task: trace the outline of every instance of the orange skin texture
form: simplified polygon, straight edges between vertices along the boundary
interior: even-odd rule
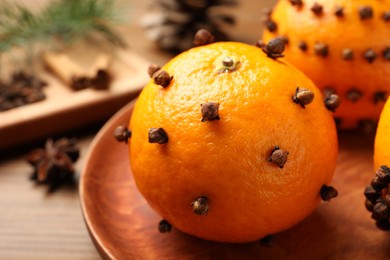
[[[382,18],[383,11],[390,11],[390,0],[373,1],[369,0],[305,0],[302,8],[292,6],[288,0],[280,0],[275,7],[271,17],[277,23],[278,29],[274,34],[265,29],[263,36],[265,43],[277,36],[286,36],[289,40],[285,53],[285,59],[301,70],[321,89],[328,87],[334,88],[341,99],[341,105],[335,113],[335,117],[342,119],[342,128],[348,128],[355,127],[358,121],[370,119],[377,122],[384,104],[383,100],[374,104],[374,93],[378,91],[390,92],[390,61],[383,58],[382,52],[386,47],[390,47],[390,22],[385,22]],[[314,54],[313,47],[316,42],[328,43],[329,47],[329,55],[325,58]],[[361,21],[358,10],[362,6],[372,6],[374,13],[373,18]],[[361,99],[354,103],[346,99],[347,91],[354,87],[361,91],[363,95]],[[364,52],[371,47],[378,55],[377,59],[371,64],[364,58]],[[354,59],[349,61],[342,58],[342,52],[343,48],[351,48],[354,52]],[[323,5],[323,12],[322,16],[316,16],[310,9],[314,3]],[[344,7],[344,17],[338,18],[334,13],[337,6]],[[304,52],[298,48],[300,41],[305,41],[308,46],[308,51]]]
[[[375,139],[374,152],[374,166],[375,170],[378,170],[380,166],[385,165],[390,167],[390,136],[390,102],[387,101],[382,112],[378,125]]]
[[[337,152],[337,137],[332,114],[325,108],[321,93],[307,77],[282,59],[276,60],[267,57],[259,48],[240,43],[225,42],[194,48],[179,55],[163,67],[174,78],[166,89],[150,81],[143,90],[136,103],[129,127],[133,133],[129,145],[131,166],[137,186],[152,208],[179,230],[208,240],[227,242],[244,242],[253,241],[286,229],[302,220],[313,211],[320,201],[319,191],[322,185],[331,183],[335,167]],[[292,101],[297,85],[312,90],[315,94],[314,101],[304,109]],[[220,120],[201,122],[201,103],[216,102],[220,104]],[[267,160],[276,144],[290,153],[283,170]],[[164,145],[148,143],[148,128],[161,127],[168,133],[169,141]],[[209,200],[209,210],[206,216],[196,215],[190,204],[200,196],[207,196]],[[218,73],[223,58],[228,56],[241,63],[236,70],[229,73]]]

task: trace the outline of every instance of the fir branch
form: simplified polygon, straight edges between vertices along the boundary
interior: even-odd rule
[[[59,0],[50,4],[39,13],[34,13],[25,7],[9,3],[8,2],[0,4],[0,53],[9,51],[12,47],[17,46],[27,48],[35,43],[43,43],[47,46],[49,42],[60,41],[66,45],[81,40],[99,35],[107,42],[113,45],[121,47],[125,47],[125,43],[122,39],[112,28],[113,23],[115,22],[117,17],[115,9],[115,0]]]

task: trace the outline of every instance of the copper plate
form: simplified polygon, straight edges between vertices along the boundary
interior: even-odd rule
[[[356,133],[344,133],[340,135],[340,153],[334,183],[339,191],[339,197],[328,203],[322,203],[313,214],[296,226],[275,236],[271,246],[264,246],[257,242],[242,244],[228,244],[205,241],[185,234],[174,229],[169,233],[160,234],[157,228],[160,218],[148,205],[138,192],[129,166],[127,145],[116,142],[112,134],[117,125],[128,122],[134,106],[134,100],[118,112],[101,130],[91,146],[85,167],[81,176],[80,197],[85,220],[91,236],[98,250],[104,258],[113,259],[279,259],[388,259],[390,252],[390,232],[379,231],[364,206],[363,189],[373,176],[372,161],[372,136],[363,137]]]

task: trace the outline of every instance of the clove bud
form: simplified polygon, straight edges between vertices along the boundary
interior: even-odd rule
[[[331,186],[323,185],[320,190],[320,195],[322,200],[324,201],[328,201],[338,196],[338,192],[335,188]]]
[[[170,83],[173,78],[173,76],[170,76],[165,70],[161,70],[161,69],[155,72],[152,77],[154,81],[154,83],[161,86],[165,88],[165,87],[169,86]]]
[[[279,146],[275,146],[274,150],[272,151],[270,156],[268,159],[269,162],[271,162],[280,168],[283,168],[285,164],[287,161],[287,157],[289,154],[290,153],[286,151],[279,148]]]
[[[119,125],[114,131],[114,136],[118,142],[123,142],[127,143],[129,138],[131,138],[132,133],[129,130],[126,125]]]
[[[293,102],[294,102],[301,105],[302,108],[305,108],[305,106],[311,103],[313,103],[312,102],[314,98],[314,92],[308,89],[302,88],[297,87],[296,90],[295,94],[292,98]]]
[[[153,143],[164,144],[168,142],[168,136],[166,132],[163,128],[150,128],[149,131],[148,135],[148,139],[149,143]]]
[[[201,105],[201,111],[202,117],[201,122],[216,120],[218,120],[220,119],[219,114],[219,103],[211,102],[207,102]]]
[[[282,37],[278,37],[269,41],[262,49],[267,55],[269,57],[274,59],[279,58],[285,56],[281,53],[283,53],[285,49],[286,40]]]

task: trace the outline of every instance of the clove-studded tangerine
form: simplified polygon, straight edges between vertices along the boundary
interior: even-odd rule
[[[375,176],[373,173],[373,178],[364,190],[364,194],[366,198],[366,207],[372,214],[372,218],[375,219],[377,227],[384,230],[390,231],[390,157],[390,153],[389,149],[390,141],[390,103],[388,99],[385,105],[380,117],[375,139],[374,154],[374,158]]]
[[[173,79],[166,89],[156,85],[152,79],[143,89],[136,103],[129,126],[132,135],[129,141],[130,161],[134,179],[140,192],[156,212],[176,229],[209,240],[229,242],[243,242],[254,241],[289,228],[303,219],[313,211],[324,196],[323,186],[330,187],[337,157],[337,145],[335,124],[332,115],[324,102],[324,96],[306,76],[281,58],[284,42],[279,37],[277,41],[268,41],[268,53],[261,48],[241,43],[223,42],[196,47],[179,55],[162,67]],[[161,134],[159,129],[163,129],[168,138],[160,146]],[[164,226],[156,224],[156,232],[167,229],[163,221]],[[334,193],[328,192],[326,198],[334,197]],[[151,134],[154,141],[150,142]]]
[[[378,120],[385,101],[375,102],[373,96],[378,92],[390,93],[390,0],[302,0],[298,1],[278,0],[276,5],[268,15],[268,20],[273,22],[278,29],[274,31],[264,28],[262,40],[266,42],[277,37],[288,37],[290,44],[286,45],[284,53],[285,59],[302,71],[323,91],[327,86],[332,86],[339,97],[340,105],[334,115],[340,124],[339,128],[355,128],[361,126],[359,122],[369,120],[375,124]],[[361,95],[350,98],[348,91],[355,88]]]

